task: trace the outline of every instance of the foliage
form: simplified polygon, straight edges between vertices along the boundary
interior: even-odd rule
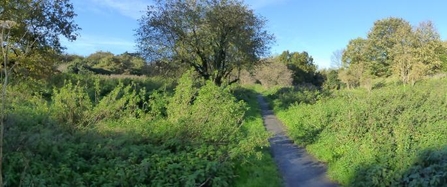
[[[322,70],[319,72],[323,75],[324,79],[322,87],[325,90],[337,90],[342,88],[343,86],[343,85],[339,77],[338,72],[343,71],[341,70],[329,69],[327,70]]]
[[[69,126],[74,126],[78,124],[82,124],[84,120],[91,111],[92,107],[92,103],[86,91],[82,86],[78,84],[73,86],[72,82],[68,82],[61,88],[52,92],[54,92],[52,100],[53,104],[52,110],[54,109],[55,118],[58,122],[62,124],[66,124]]]
[[[262,84],[265,88],[271,88],[277,86],[284,86],[301,85],[312,84],[316,86],[321,86],[324,80],[324,75],[317,71],[317,67],[314,62],[312,57],[306,52],[293,52],[285,51],[280,55],[263,59],[256,65],[247,70],[240,73],[241,83],[246,85],[250,85],[258,83]]]
[[[323,92],[313,85],[308,86],[286,87],[279,88],[275,89],[269,89],[271,90],[263,93],[269,97],[270,103],[275,111],[285,110],[292,106],[296,104],[313,104],[321,97],[322,97],[328,93]]]
[[[400,18],[395,18],[391,17],[376,21],[368,34],[367,41],[367,47],[365,52],[368,56],[367,59],[372,75],[381,77],[382,76],[391,76],[391,71],[390,67],[394,62],[393,51],[393,47],[400,42],[401,37],[405,37],[408,33],[400,33],[400,31],[407,30],[411,30],[411,26],[410,23]]]
[[[307,83],[311,83],[315,85],[319,85],[316,74],[317,67],[314,62],[312,56],[311,56],[306,52],[305,51],[301,53],[297,52],[293,52],[285,51],[282,54],[277,57],[277,59],[279,62],[287,65],[287,68],[293,72],[293,84],[295,85]]]
[[[218,85],[222,84],[233,70],[242,69],[257,62],[259,57],[264,56],[268,51],[269,45],[274,37],[264,30],[265,20],[256,14],[239,0],[204,0],[194,1],[166,0],[168,1],[157,0],[154,5],[150,6],[145,16],[140,19],[140,27],[137,31],[138,42],[138,46],[142,54],[151,62],[186,63],[204,78],[212,81]]]
[[[441,68],[443,51],[446,49],[442,45],[439,34],[433,24],[429,21],[420,23],[418,26],[411,26],[410,23],[400,18],[394,18],[392,17],[376,21],[368,34],[367,39],[359,38],[350,41],[345,51],[343,52],[342,61],[344,65],[339,75],[341,79],[348,87],[364,86],[370,89],[374,86],[370,84],[372,79],[379,77],[388,77],[392,76],[397,77],[405,84],[413,84],[424,76],[438,72]]]
[[[281,177],[272,157],[267,140],[269,136],[264,126],[259,104],[257,98],[258,93],[250,89],[242,87],[235,87],[232,92],[238,100],[243,100],[248,104],[249,108],[245,114],[244,121],[243,130],[247,133],[247,137],[251,137],[251,139],[247,139],[247,141],[258,141],[261,146],[257,148],[262,152],[262,157],[260,154],[254,155],[246,160],[247,161],[236,167],[236,173],[239,177],[235,180],[235,186],[246,187],[256,187],[261,186],[278,187],[282,185]],[[254,137],[263,137],[261,143],[259,139]]]
[[[10,59],[7,67],[11,67],[15,66],[22,71],[31,72],[31,74],[18,74],[26,77],[37,74],[37,78],[43,75],[47,74],[48,69],[51,69],[55,63],[55,54],[59,54],[63,48],[60,43],[60,37],[64,37],[71,41],[75,40],[77,36],[76,32],[80,29],[73,20],[76,15],[73,7],[69,0],[60,0],[56,1],[48,0],[26,0],[10,1],[0,1],[1,10],[0,15],[0,21],[14,21],[16,25],[12,27],[8,43],[11,47],[9,53]]]
[[[278,116],[285,124],[289,130],[289,135],[298,143],[304,146],[312,154],[329,165],[329,175],[343,185],[350,186],[443,186],[446,182],[445,160],[446,123],[447,115],[438,109],[447,107],[446,89],[446,79],[424,81],[412,87],[398,86],[394,85],[366,92],[359,90],[343,90],[335,92],[332,96],[317,97],[318,101],[310,104],[298,103],[287,109],[283,109],[274,104]]]
[[[147,80],[131,80],[60,74],[57,80],[67,80],[62,84],[49,84],[54,88],[49,90],[43,86],[38,86],[30,92],[24,92],[29,89],[24,83],[12,85],[9,90],[14,99],[9,107],[5,137],[5,186],[175,186],[231,186],[248,184],[240,176],[246,176],[262,183],[262,179],[250,172],[260,168],[273,171],[273,163],[270,157],[264,157],[268,136],[262,125],[262,120],[255,109],[247,111],[247,106],[243,100],[239,101],[234,97],[230,88],[218,87],[210,81],[197,81],[189,75],[185,75],[179,82],[174,94],[170,94],[169,86],[159,86]],[[269,175],[267,183],[278,186],[280,181],[277,175],[256,171],[261,175]],[[251,165],[266,160],[269,166],[259,167]],[[185,93],[192,93],[193,98],[179,96]],[[173,111],[184,114],[179,117]],[[242,98],[253,97],[243,94]]]
[[[253,76],[250,76],[256,81],[254,82],[258,82],[262,85],[267,88],[270,88],[274,86],[291,86],[292,84],[292,71],[288,69],[286,65],[275,61],[271,59],[267,60],[263,63],[255,67],[254,66],[254,71],[252,72]]]
[[[125,52],[125,53],[118,55],[108,52],[99,51],[90,55],[85,58],[83,57],[73,58],[65,63],[69,64],[67,69],[69,73],[86,74],[98,74],[107,75],[116,74],[135,75],[139,75],[148,74],[147,70],[147,66],[144,60],[138,54]]]

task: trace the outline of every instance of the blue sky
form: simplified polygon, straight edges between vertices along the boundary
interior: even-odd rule
[[[330,68],[330,59],[333,51],[344,48],[350,40],[359,37],[365,37],[375,21],[381,19],[389,17],[399,17],[409,21],[412,25],[416,25],[420,22],[430,20],[435,24],[443,40],[447,38],[447,1],[441,0],[372,0],[366,1],[353,0],[244,0],[254,11],[268,20],[267,29],[276,36],[276,42],[272,47],[271,55],[278,54],[285,50],[302,52],[306,51],[313,57],[317,65],[321,68]],[[127,51],[132,52],[136,51],[134,31],[138,26],[137,20],[143,15],[146,8],[152,1],[148,0],[72,0],[78,15],[74,21],[81,27],[80,36],[75,42],[62,41],[67,48],[66,53],[86,56],[100,50],[120,54]]]

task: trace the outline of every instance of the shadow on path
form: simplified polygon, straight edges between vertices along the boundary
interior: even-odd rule
[[[260,95],[258,95],[258,99],[261,109],[265,127],[268,131],[273,133],[273,137],[269,139],[273,156],[278,167],[283,177],[284,185],[288,187],[335,187],[339,185],[329,180],[326,174],[326,166],[322,163],[318,162],[317,160],[307,153],[305,149],[297,146],[287,137],[284,126],[282,124],[276,117],[273,112],[269,109],[268,105],[264,98]]]

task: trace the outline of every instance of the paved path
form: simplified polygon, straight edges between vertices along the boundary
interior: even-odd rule
[[[325,165],[315,160],[312,156],[307,153],[305,149],[297,146],[286,135],[284,127],[269,108],[268,105],[263,97],[259,95],[258,100],[261,107],[264,124],[269,132],[272,132],[274,135],[269,141],[271,145],[272,153],[276,163],[283,177],[284,185],[287,187],[335,187],[339,185],[329,180],[326,174],[326,169]]]

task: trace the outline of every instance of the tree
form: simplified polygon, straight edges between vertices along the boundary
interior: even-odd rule
[[[46,56],[42,53],[53,54],[60,51],[64,48],[60,45],[59,38],[61,36],[66,37],[69,41],[75,40],[77,35],[75,32],[79,29],[72,19],[76,16],[73,11],[73,7],[68,0],[19,0],[11,1],[7,0],[5,1],[0,1],[0,7],[1,51],[3,59],[1,78],[3,82],[2,91],[2,106],[0,124],[1,122],[0,133],[0,185],[3,185],[3,174],[1,169],[3,168],[3,141],[6,117],[7,93],[8,80],[13,70],[17,67],[23,67],[28,68],[41,60]],[[40,57],[37,59],[31,60],[27,57]]]
[[[338,71],[340,71],[340,69],[324,69],[319,72],[323,75],[324,81],[322,86],[324,89],[331,90],[336,90],[340,89],[342,84],[340,80],[338,75]]]
[[[442,54],[442,44],[439,35],[431,22],[421,22],[418,27],[410,28],[401,28],[396,31],[396,40],[391,54],[394,60],[393,67],[395,75],[399,76],[400,80],[405,84],[409,83],[413,84],[422,77],[428,74],[432,74],[440,69],[442,63],[440,58]]]
[[[340,49],[338,50],[337,50],[332,53],[331,60],[331,64],[332,68],[339,69],[343,67],[344,65],[342,60],[343,54],[345,51],[345,49]]]
[[[73,9],[73,5],[67,0],[20,0],[8,1],[0,1],[0,20],[10,20],[16,22],[16,26],[11,29],[9,39],[11,48],[8,52],[10,57],[8,67],[14,66],[18,69],[25,69],[28,71],[36,71],[43,70],[41,74],[45,74],[46,69],[53,68],[52,64],[48,64],[48,57],[52,56],[57,57],[53,54],[59,54],[64,48],[60,43],[60,37],[64,37],[71,41],[75,40],[77,36],[77,32],[80,28],[75,24],[73,20],[76,15]],[[42,56],[47,59],[32,62],[29,59],[35,58],[35,56]]]
[[[434,25],[431,21],[420,22],[419,26],[414,29],[416,36],[416,48],[418,48],[417,58],[418,58],[420,62],[427,66],[427,70],[426,74],[433,74],[441,68],[442,61],[439,59],[443,52],[443,45],[439,34],[436,29]]]
[[[9,70],[7,66],[9,61],[8,57],[10,46],[9,41],[10,37],[11,29],[16,26],[16,22],[8,20],[9,21],[0,21],[0,27],[1,31],[0,44],[2,44],[1,49],[3,60],[2,71],[3,69],[1,78],[3,80],[1,96],[1,100],[0,123],[1,127],[0,128],[0,185],[3,185],[3,174],[2,170],[3,166],[3,145],[4,133],[6,118],[6,112],[7,94],[7,90],[9,75],[10,70]]]
[[[142,17],[139,21],[140,26],[136,32],[138,47],[146,59],[150,62],[162,61],[172,63],[185,63],[194,68],[196,72],[206,79],[211,80],[218,85],[222,84],[232,71],[242,69],[256,63],[260,57],[265,56],[269,50],[269,45],[273,40],[273,36],[264,30],[265,20],[257,15],[239,0],[156,0],[155,5],[149,6],[146,15]],[[237,79],[230,82],[235,82]]]
[[[368,56],[365,50],[366,50],[367,43],[368,41],[362,38],[355,38],[357,39],[350,40],[349,43],[344,51],[342,55],[342,60],[343,68],[347,68],[348,67],[352,64],[367,63],[368,59]]]
[[[440,70],[444,72],[447,72],[447,41],[443,41],[442,44],[442,48],[439,50],[441,50],[439,58],[441,62],[441,65]]]
[[[112,54],[114,53],[102,51],[98,51],[94,53],[93,53],[86,57],[86,61],[87,65],[93,67],[98,68],[100,67],[97,67],[102,59],[108,58],[112,58],[116,55]]]
[[[394,72],[394,74],[398,76],[403,83],[406,84],[410,81],[410,73],[416,63],[419,63],[415,56],[416,52],[416,48],[415,44],[417,36],[413,33],[411,28],[403,27],[397,29],[395,33],[396,35],[394,43],[395,43],[390,52],[390,57],[391,55],[394,61],[392,65]]]
[[[392,17],[376,21],[368,34],[367,41],[368,41],[365,55],[366,54],[369,55],[367,60],[369,63],[368,68],[374,76],[379,77],[387,77],[391,75],[391,70],[390,66],[393,64],[394,60],[391,55],[393,47],[398,40],[399,35],[395,33],[400,29],[405,30],[411,29],[410,23],[406,21],[401,18],[395,18]]]
[[[291,86],[292,84],[293,78],[292,80],[293,72],[289,69],[287,68],[286,64],[282,63],[270,58],[271,59],[266,59],[266,60],[262,65],[256,66],[255,70],[254,75],[255,80],[260,82],[264,87],[269,88],[275,86]]]
[[[284,51],[282,54],[277,57],[281,63],[287,64],[287,68],[293,72],[293,80],[294,84],[311,83],[315,84],[317,83],[315,75],[316,75],[317,66],[315,64],[312,57],[308,53],[304,51],[300,53],[298,52],[294,52]]]
[[[123,68],[122,72],[125,74],[141,75],[143,74],[143,70],[146,64],[143,58],[140,57],[139,54],[135,53],[130,53],[126,52],[122,54],[117,56],[123,65],[124,70]]]
[[[355,63],[353,64],[349,64],[351,65],[347,68],[343,68],[339,70],[338,75],[339,79],[344,83],[345,83],[348,89],[354,88],[360,85],[362,80],[362,78],[365,72],[365,67],[364,69],[365,64],[363,63]]]

